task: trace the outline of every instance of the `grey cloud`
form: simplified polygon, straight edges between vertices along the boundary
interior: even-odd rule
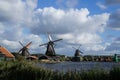
[[[120,42],[120,37],[117,37],[116,40],[118,42]]]
[[[96,3],[97,6],[102,9],[107,9],[107,7],[112,6],[120,5],[120,0],[104,0],[104,2],[103,3],[99,2]]]
[[[109,51],[115,51],[120,49],[120,42],[119,44],[117,43],[112,43],[110,46],[106,46],[108,47],[104,50]]]
[[[105,4],[107,5],[111,5],[120,4],[120,0],[105,0]]]
[[[110,18],[108,22],[108,27],[112,28],[113,29],[120,30],[120,9],[118,9],[118,10],[110,15]]]
[[[117,37],[111,44],[107,46],[105,50],[108,51],[115,51],[120,49],[120,37]]]
[[[66,6],[70,8],[73,8],[77,6],[79,2],[77,1],[79,0],[67,0],[66,2]]]
[[[107,7],[103,4],[99,2],[97,2],[96,5],[101,9],[106,9]]]
[[[57,3],[58,7],[63,9],[64,8],[69,8],[67,9],[72,8],[76,8],[74,7],[78,6],[79,2],[79,0],[56,0],[56,5]]]

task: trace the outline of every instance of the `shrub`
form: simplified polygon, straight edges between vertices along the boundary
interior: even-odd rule
[[[110,72],[110,79],[113,80],[120,80],[120,67],[113,67]]]

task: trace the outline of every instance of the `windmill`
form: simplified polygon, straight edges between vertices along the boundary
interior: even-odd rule
[[[76,57],[81,56],[79,55],[84,53],[80,50],[79,50],[81,45],[80,44],[78,48],[72,47],[75,49],[75,53],[74,56]]]
[[[83,61],[83,57],[80,55],[84,53],[80,50],[80,48],[81,44],[78,48],[72,47],[75,49],[75,53],[73,59],[72,57],[72,61],[78,61],[76,62]]]
[[[52,38],[50,34],[49,33],[47,34],[48,36],[49,41],[46,43],[39,45],[40,46],[47,45],[47,49],[45,53],[45,55],[50,56],[55,56],[56,55],[54,47],[54,43],[59,41],[63,39],[52,40]]]
[[[28,50],[32,42],[29,42],[25,47],[19,40],[19,44],[20,43],[22,47],[19,51],[18,53],[22,55],[22,56],[29,57],[30,55],[29,51]]]

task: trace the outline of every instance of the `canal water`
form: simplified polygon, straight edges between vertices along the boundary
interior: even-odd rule
[[[108,70],[112,69],[114,67],[120,66],[120,63],[110,62],[62,62],[58,63],[53,63],[55,64],[51,63],[53,64],[47,63],[43,63],[35,64],[39,67],[43,67],[49,69],[51,69],[55,71],[57,70],[58,71],[64,71],[62,72],[70,71],[79,70],[77,71],[86,70],[99,69]]]

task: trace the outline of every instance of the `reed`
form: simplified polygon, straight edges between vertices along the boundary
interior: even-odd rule
[[[80,71],[74,70],[76,71],[70,71],[64,72],[54,71],[44,68],[40,67],[36,67],[33,62],[22,61],[18,61],[10,62],[2,61],[4,62],[0,62],[0,80],[120,80],[120,67],[116,67],[112,69],[109,71],[105,71],[101,69],[97,69],[86,71]]]
[[[111,69],[110,74],[110,79],[113,80],[120,80],[120,67],[115,67]]]

